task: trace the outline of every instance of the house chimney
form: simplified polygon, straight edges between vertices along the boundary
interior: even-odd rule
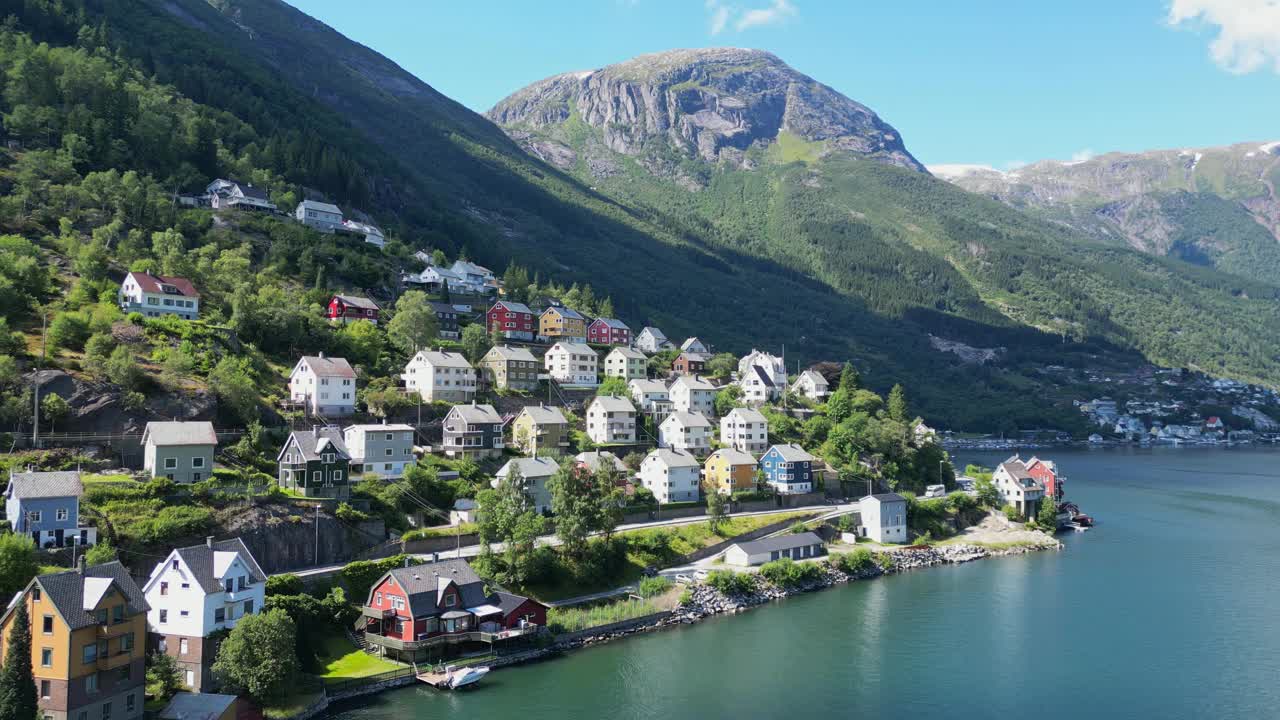
[[[318,439],[320,434],[320,429],[318,425],[313,425],[313,438]]]
[[[84,575],[87,567],[87,562],[85,554],[81,554],[77,559],[77,570],[79,574]]]
[[[213,536],[206,536],[206,546],[211,549],[213,548],[214,538]]]
[[[320,359],[324,359],[325,357],[325,355],[323,351],[319,352],[317,357]]]

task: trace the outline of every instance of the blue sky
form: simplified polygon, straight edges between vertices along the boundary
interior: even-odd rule
[[[382,53],[439,90],[479,112],[527,83],[562,72],[600,67],[638,54],[682,47],[737,46],[769,50],[800,71],[869,106],[900,131],[909,149],[926,164],[975,163],[1004,168],[1044,158],[1065,159],[1108,151],[1191,147],[1280,138],[1280,0],[1074,0],[1064,3],[1017,0],[899,0],[890,3],[855,0],[375,0],[366,4],[341,0],[292,0],[293,4],[355,40]]]

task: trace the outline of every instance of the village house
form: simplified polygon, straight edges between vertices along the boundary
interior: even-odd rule
[[[641,352],[625,347],[615,347],[606,355],[604,363],[604,373],[606,377],[618,377],[628,381],[645,378],[647,374],[647,358]]]
[[[527,455],[534,456],[544,453],[559,455],[565,452],[569,446],[569,423],[560,408],[541,405],[535,406],[526,406],[511,423],[513,444]]]
[[[636,348],[649,355],[655,354],[675,347],[661,330],[655,327],[649,326],[645,326],[636,337],[635,344]]]
[[[813,370],[804,370],[790,388],[793,392],[815,402],[824,402],[830,394],[829,384],[821,374]]]
[[[694,456],[686,451],[668,448],[659,448],[648,453],[642,462],[638,475],[644,487],[649,489],[659,504],[697,501],[699,497],[700,473],[700,465]]]
[[[626,347],[631,345],[631,332],[629,327],[616,318],[597,318],[587,326],[587,338],[588,342],[596,344],[613,345]]]
[[[395,479],[401,477],[417,462],[414,453],[414,428],[406,424],[389,424],[385,423],[353,425],[343,428],[343,438],[350,457],[350,473],[357,475],[372,474],[384,479]]]
[[[659,425],[659,447],[685,450],[697,456],[704,456],[709,452],[710,444],[711,424],[703,414],[680,411],[674,411]]]
[[[346,416],[354,413],[356,390],[356,373],[345,358],[329,358],[322,353],[315,356],[303,356],[291,371],[289,387],[291,401],[303,405],[309,414],[329,417]]]
[[[536,391],[539,387],[539,372],[542,365],[534,355],[526,348],[502,345],[492,347],[481,360],[479,364],[488,382],[499,388],[526,391]]]
[[[550,348],[544,357],[545,368],[552,379],[563,385],[586,386],[594,386],[598,384],[597,364],[597,352],[585,344],[559,341]]]
[[[712,352],[709,345],[705,343],[697,336],[687,338],[681,345],[680,348],[682,352],[696,353],[704,355],[708,355]]]
[[[189,280],[179,277],[154,275],[148,272],[129,272],[123,281],[119,293],[119,306],[125,314],[137,312],[147,317],[159,317],[165,315],[172,315],[185,320],[196,320],[199,314],[200,295]]]
[[[407,273],[402,276],[405,283],[424,286],[427,291],[435,293],[446,291],[455,292],[461,292],[464,285],[463,279],[447,268],[432,265],[428,255],[425,268],[419,273]]]
[[[705,372],[709,357],[705,354],[687,351],[682,353],[672,362],[672,373],[679,375],[699,375]]]
[[[491,269],[466,260],[457,259],[450,268],[451,273],[461,280],[459,291],[477,295],[492,295],[498,292],[500,284]]]
[[[203,544],[172,550],[164,560],[156,565],[142,589],[148,605],[147,626],[150,636],[148,647],[174,658],[183,676],[183,684],[197,691],[209,689],[215,684],[211,669],[224,631],[234,628],[239,619],[262,611],[265,601],[266,575],[240,538],[215,542],[210,536]]]
[[[416,393],[426,402],[440,401],[453,403],[470,402],[475,396],[477,383],[475,370],[462,354],[456,352],[421,350],[408,362],[401,376],[409,393]]]
[[[730,495],[735,492],[755,491],[757,465],[754,457],[746,452],[730,448],[721,448],[710,455],[704,464],[703,479],[703,492]]]
[[[682,375],[673,382],[669,389],[672,406],[675,411],[700,413],[708,418],[714,417],[716,413],[714,403],[716,390],[715,386],[696,376],[690,375]]]
[[[636,440],[636,408],[625,398],[609,396],[597,396],[588,407],[586,415],[586,432],[591,441],[598,444],[634,444]]]
[[[907,541],[907,500],[896,493],[871,494],[859,500],[859,514],[861,522],[859,529],[859,536],[869,538],[880,543],[902,543]]]
[[[351,457],[340,430],[335,427],[314,426],[309,430],[296,430],[291,432],[277,457],[280,487],[299,492],[307,497],[344,498],[349,495]]]
[[[539,335],[550,341],[567,340],[573,342],[585,343],[587,339],[587,332],[586,319],[582,314],[570,308],[562,306],[552,306],[545,309],[539,316]]]
[[[776,560],[787,558],[796,561],[819,557],[824,554],[824,544],[820,537],[811,531],[801,533],[789,533],[769,538],[732,544],[725,552],[724,561],[728,564],[743,567],[757,566]]]
[[[295,207],[294,216],[297,221],[323,233],[330,234],[341,228],[343,223],[343,213],[341,209],[333,204],[312,200],[304,200]]]
[[[438,326],[438,333],[441,338],[450,339],[459,339],[461,334],[458,309],[450,303],[430,302],[432,310],[436,317]]]
[[[1055,462],[1051,460],[1045,460],[1034,456],[1024,463],[1027,472],[1045,488],[1045,496],[1052,498],[1056,502],[1061,501],[1065,493],[1065,478],[1059,471]]]
[[[140,720],[143,716],[145,682],[146,598],[124,566],[118,561],[87,567],[81,554],[78,568],[35,577],[9,602],[0,619],[0,649],[8,662],[30,662],[35,684],[39,718],[53,720]],[[18,604],[25,604],[30,622],[31,656],[20,660],[11,656],[10,647]]]
[[[412,566],[393,569],[374,582],[367,595],[361,613],[362,631],[366,643],[380,654],[407,662],[416,662],[439,657],[448,652],[462,652],[481,647],[492,652],[493,644],[536,635],[546,623],[546,607],[532,599],[501,591],[486,593],[486,584],[463,559],[452,559]]]
[[[660,419],[671,411],[671,404],[669,390],[663,382],[658,380],[636,379],[628,382],[628,388],[636,405],[645,413]]]
[[[993,473],[992,480],[1001,497],[1003,504],[1012,505],[1023,518],[1034,518],[1038,513],[1040,501],[1045,497],[1045,487],[1029,473],[1023,462],[1016,454],[998,465]]]
[[[339,227],[335,228],[334,232],[345,235],[353,236],[381,249],[385,247],[386,241],[383,231],[374,225],[349,219],[344,219]]]
[[[467,523],[473,523],[479,521],[478,504],[474,499],[464,498],[459,498],[454,501],[453,507],[450,512],[450,524],[455,526]]]
[[[496,333],[502,337],[517,340],[532,341],[538,330],[535,317],[530,309],[524,304],[510,301],[500,300],[493,305],[486,314],[486,328],[491,335]]]
[[[505,446],[503,435],[504,420],[491,404],[476,404],[473,400],[470,404],[455,405],[446,416],[443,422],[443,446],[446,455],[450,457],[465,457],[480,458],[500,456]]]
[[[627,466],[613,452],[599,450],[580,453],[574,457],[578,464],[589,471],[594,472],[598,470],[602,464],[610,467],[616,472],[625,477],[629,472]]]
[[[335,323],[345,324],[359,320],[367,320],[375,325],[379,323],[380,309],[376,303],[365,297],[349,295],[334,295],[326,309],[326,318]]]
[[[163,477],[181,484],[200,482],[211,477],[216,447],[218,443],[216,433],[212,423],[208,421],[181,422],[177,421],[147,422],[141,440],[144,458],[144,469],[152,477]]]
[[[218,179],[206,186],[206,194],[210,208],[217,210],[230,209],[275,213],[278,209],[270,200],[267,192],[261,188],[248,184],[222,179]]]
[[[753,349],[750,353],[739,360],[738,367],[739,383],[743,390],[744,401],[750,404],[762,404],[778,398],[787,386],[787,375],[783,358],[761,351]]]
[[[778,444],[769,448],[759,459],[759,467],[764,473],[766,482],[779,494],[802,494],[812,492],[815,486],[814,457],[798,445],[792,444]]]
[[[37,548],[62,547],[73,545],[86,546],[96,544],[96,528],[80,525],[79,501],[84,491],[79,471],[36,471],[14,472],[11,468],[4,496],[5,517],[12,532],[31,536]]]
[[[553,459],[542,457],[512,458],[498,470],[490,486],[497,488],[501,482],[506,481],[517,475],[520,479],[521,487],[529,499],[530,509],[539,514],[551,514],[552,498],[546,482],[560,469],[558,463]]]
[[[722,445],[757,456],[765,452],[768,447],[768,421],[759,410],[748,408],[733,408],[720,422],[720,441]]]

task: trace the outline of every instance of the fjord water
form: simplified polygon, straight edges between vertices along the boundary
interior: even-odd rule
[[[541,663],[494,672],[473,692],[449,694],[417,686],[372,696],[335,709],[341,720],[403,720],[407,718],[519,718],[526,720],[609,718],[761,718],[835,716],[893,717],[1178,718],[1276,717],[1280,708],[1280,488],[1280,451],[1265,449],[1161,449],[1049,451],[1068,476],[1068,495],[1099,521],[1094,531],[1062,536],[1066,549],[917,571],[798,597],[732,617],[715,618],[694,626],[627,639]],[[961,450],[958,461],[991,464],[1003,458]]]

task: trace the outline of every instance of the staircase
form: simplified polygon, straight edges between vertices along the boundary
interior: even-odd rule
[[[368,644],[363,632],[358,633],[348,629],[346,634],[349,640],[357,647],[364,652],[373,655],[377,653],[376,648],[371,648]]]

